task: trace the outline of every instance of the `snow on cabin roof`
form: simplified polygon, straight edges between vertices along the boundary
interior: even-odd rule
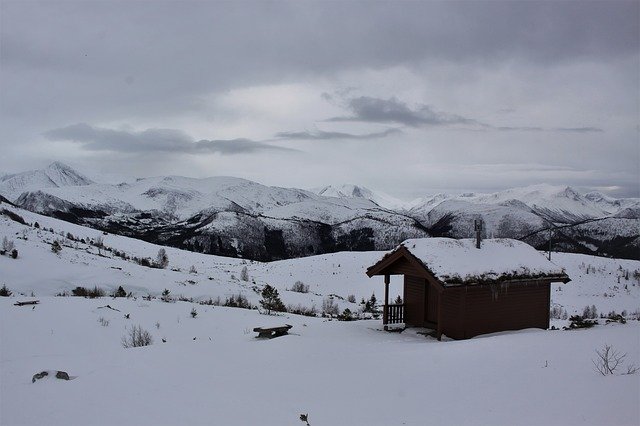
[[[401,244],[443,283],[452,285],[459,284],[490,282],[508,279],[540,278],[553,276],[567,278],[562,268],[547,260],[545,256],[529,245],[521,241],[510,239],[484,239],[481,244],[481,249],[477,249],[474,239],[424,238],[406,240]]]

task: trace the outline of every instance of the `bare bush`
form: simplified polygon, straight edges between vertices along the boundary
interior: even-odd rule
[[[244,266],[241,271],[240,278],[243,281],[249,281],[249,277],[248,270],[246,266]]]
[[[314,317],[317,316],[317,310],[314,304],[310,307],[305,306],[300,304],[296,305],[289,304],[286,308],[287,312],[294,314]]]
[[[565,320],[569,317],[567,311],[560,306],[552,306],[550,310],[550,318],[553,319],[560,319]]]
[[[590,306],[585,306],[582,317],[585,319],[594,319],[598,318],[598,313],[596,308],[594,304]]]
[[[98,318],[98,322],[101,326],[105,327],[109,326],[110,323],[111,322],[103,317],[99,317],[101,318]]]
[[[146,330],[145,330],[139,325],[132,327],[125,336],[123,336],[121,341],[124,348],[140,347],[145,346],[151,345],[153,341],[152,335]]]
[[[5,252],[9,252],[13,250],[14,248],[14,241],[9,239],[5,236],[2,241],[2,251]]]
[[[330,316],[330,317],[337,316],[339,313],[339,308],[337,304],[335,302],[333,298],[329,297],[323,299],[322,307],[322,311],[323,315]]]
[[[292,287],[291,286],[291,291],[302,293],[308,293],[309,291],[309,285],[305,285],[302,281],[296,281]]]
[[[197,274],[197,270],[195,266],[196,265],[192,265],[189,270],[189,273],[192,274]]]
[[[156,256],[156,261],[154,266],[161,269],[165,269],[169,264],[169,260],[165,248],[160,248]]]
[[[351,303],[356,303],[356,299],[355,295],[351,294],[347,296],[347,301]]]
[[[622,366],[623,361],[627,354],[618,352],[609,345],[605,345],[602,350],[595,350],[597,357],[596,359],[592,361],[597,371],[604,376],[609,375],[613,375],[618,368]],[[631,365],[629,371],[633,370],[634,371],[627,374],[633,374],[638,369],[633,365]]]

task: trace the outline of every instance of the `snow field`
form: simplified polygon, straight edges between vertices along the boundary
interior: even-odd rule
[[[439,342],[410,331],[400,334],[382,332],[379,321],[341,322],[295,316],[265,316],[249,310],[154,301],[45,297],[37,307],[15,307],[13,298],[0,298],[2,349],[0,424],[99,425],[251,424],[298,425],[300,413],[308,413],[311,424],[423,425],[427,417],[432,424],[506,425],[510,424],[547,425],[637,425],[638,376],[599,376],[591,362],[595,350],[607,343],[628,354],[629,362],[638,362],[640,326],[638,322],[579,331],[554,331],[530,330],[486,336],[464,341]],[[131,326],[139,324],[154,336],[153,346],[124,349],[119,341]],[[292,323],[291,335],[269,340],[255,340],[252,327]],[[77,378],[67,382],[50,378],[31,383],[32,375],[43,370],[62,370]],[[188,314],[194,305],[199,313],[195,319]],[[98,309],[107,304],[121,311]],[[107,326],[99,324],[100,317],[110,322]]]
[[[608,344],[627,355],[626,362],[640,365],[640,323],[598,325],[594,329],[571,331],[522,330],[459,341],[438,342],[409,329],[402,333],[381,332],[381,321],[340,322],[294,315],[266,316],[256,311],[141,298],[146,295],[159,296],[166,287],[173,295],[202,300],[242,293],[254,304],[260,299],[257,290],[267,283],[277,287],[285,304],[320,305],[332,293],[341,309],[359,307],[342,299],[353,293],[358,301],[375,291],[379,301],[383,296],[382,279],[367,279],[364,271],[384,254],[380,252],[340,253],[268,263],[244,261],[165,248],[170,261],[168,269],[151,269],[113,256],[113,252],[68,240],[58,255],[50,251],[50,242],[68,232],[79,238],[97,238],[100,232],[16,209],[29,222],[39,221],[41,228],[53,228],[56,233],[21,225],[0,215],[0,237],[11,237],[20,253],[16,260],[0,255],[0,285],[5,284],[15,293],[11,298],[0,297],[0,425],[103,425],[248,424],[299,425],[301,413],[308,413],[311,425],[413,425],[436,424],[479,425],[638,425],[639,375],[602,377],[594,369],[595,350]],[[565,269],[573,282],[552,286],[552,302],[571,313],[581,313],[584,306],[595,304],[599,312],[640,309],[639,262],[553,252],[552,261]],[[116,235],[103,235],[105,245],[134,256],[154,258],[160,246]],[[136,299],[53,297],[57,293],[96,285],[110,292],[122,285]],[[121,340],[135,324],[152,333],[154,344],[144,348],[122,348]],[[293,325],[291,335],[269,340],[254,339],[253,327],[286,324]],[[76,378],[67,382],[49,377],[31,384],[32,375],[44,370],[63,370]],[[306,295],[286,290],[299,280],[311,287]],[[16,300],[31,300],[30,293],[42,302],[36,306],[13,306]],[[401,293],[401,277],[392,277],[391,297]],[[242,268],[247,267],[249,281],[240,280]],[[187,272],[194,264],[197,274]],[[101,307],[108,304],[120,312]],[[553,321],[557,327],[567,322]],[[192,307],[198,314],[191,319]]]

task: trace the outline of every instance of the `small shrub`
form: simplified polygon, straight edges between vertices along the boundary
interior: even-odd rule
[[[197,270],[195,266],[196,265],[192,265],[189,270],[189,273],[192,274],[197,274]]]
[[[18,251],[17,249],[13,249],[12,251],[11,249],[11,256],[13,259],[17,259],[18,255]]]
[[[552,306],[550,310],[550,318],[553,319],[561,319],[565,320],[569,317],[567,311],[560,306]]]
[[[145,267],[153,267],[152,261],[148,258],[141,258],[137,260],[137,262],[138,264]]]
[[[114,297],[127,297],[127,293],[126,292],[122,286],[119,286],[117,290],[111,295]]]
[[[12,295],[12,291],[9,290],[6,286],[6,284],[3,284],[2,288],[0,288],[0,296],[3,297],[9,297]]]
[[[156,256],[156,260],[154,266],[161,269],[165,269],[168,265],[169,261],[165,248],[160,248]]]
[[[317,316],[317,310],[314,304],[310,308],[300,304],[296,305],[295,306],[290,304],[291,305],[287,305],[287,307],[286,311],[290,313],[300,315],[313,317]]]
[[[160,298],[165,302],[170,302],[171,300],[170,294],[170,290],[169,290],[165,288],[162,293],[162,297]]]
[[[79,286],[72,290],[72,295],[78,297],[86,297],[88,293],[88,290],[85,288]]]
[[[305,285],[302,281],[296,281],[292,287],[291,286],[291,291],[302,293],[308,293],[309,291],[309,285]]]
[[[236,294],[238,295],[233,295],[226,299],[223,306],[230,307],[234,307],[248,309],[253,309],[253,306],[243,294]]]
[[[111,322],[103,317],[99,317],[101,318],[98,318],[98,322],[101,326],[105,327],[109,326],[110,323]]]
[[[192,318],[196,318],[198,314],[196,309],[194,306],[190,312],[190,314]]]
[[[241,271],[240,278],[243,281],[249,281],[249,276],[248,271],[246,266],[244,266]]]
[[[219,296],[217,296],[216,299],[209,298],[208,300],[200,301],[199,304],[204,305],[215,306],[219,306],[222,304]]]
[[[146,330],[145,330],[139,325],[132,327],[124,337],[123,335],[121,342],[124,348],[140,347],[145,346],[151,345],[153,341],[152,335]]]
[[[338,306],[335,302],[333,298],[329,297],[323,299],[322,308],[322,312],[323,316],[328,316],[330,317],[337,316],[339,312],[339,308]]]
[[[341,321],[351,321],[354,319],[351,310],[348,308],[346,308],[341,314],[337,316],[337,319]]]
[[[95,285],[93,289],[89,289],[79,286],[72,290],[72,296],[93,298],[104,297],[106,293],[103,289],[96,286]]]
[[[90,290],[89,289],[88,296],[90,298],[95,298],[104,297],[106,293],[105,292],[103,289],[96,286],[94,286],[94,288]]]
[[[578,315],[574,315],[569,318],[570,324],[568,328],[564,326],[564,329],[573,329],[590,328],[598,324],[597,320],[590,319],[586,319]]]
[[[355,295],[351,294],[347,296],[347,301],[351,303],[356,303],[356,299]]]
[[[585,306],[582,317],[585,319],[595,319],[598,317],[598,313],[596,308],[594,304],[590,306]]]
[[[2,251],[7,252],[9,252],[14,249],[14,241],[12,240],[10,240],[5,236],[2,241]]]

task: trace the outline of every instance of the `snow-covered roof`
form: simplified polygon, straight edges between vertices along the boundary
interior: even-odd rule
[[[531,246],[521,241],[510,239],[486,239],[482,241],[481,248],[476,249],[475,239],[427,238],[406,240],[391,254],[401,247],[405,248],[416,258],[438,279],[443,283],[448,285],[467,284],[534,278],[556,277],[567,278],[563,269],[552,262]]]

